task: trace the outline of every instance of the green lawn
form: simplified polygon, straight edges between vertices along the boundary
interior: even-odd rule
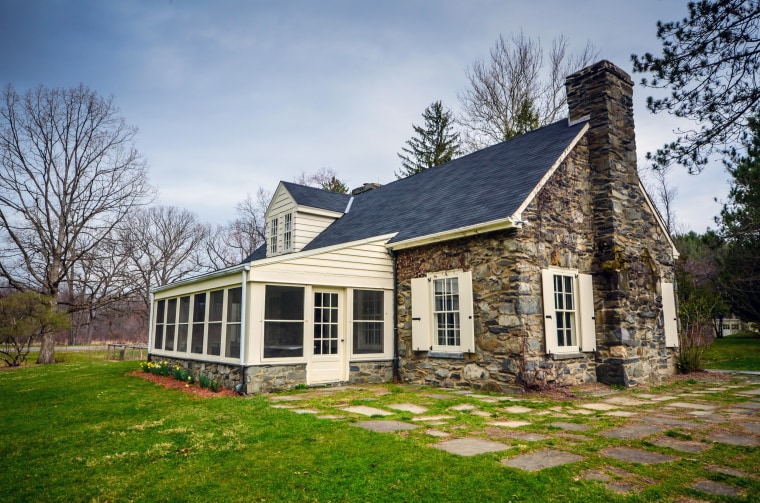
[[[745,370],[760,371],[760,334],[756,333],[742,333],[725,337],[721,339],[716,339],[707,349],[704,358],[704,368],[710,369]]]
[[[111,502],[134,501],[270,502],[312,501],[329,502],[478,501],[582,501],[587,502],[646,501],[670,501],[699,495],[687,487],[694,480],[711,476],[704,467],[720,464],[754,474],[760,460],[759,449],[719,445],[697,455],[682,455],[667,465],[636,466],[599,457],[597,451],[615,444],[663,450],[640,441],[621,441],[593,435],[585,443],[552,437],[538,447],[518,441],[503,440],[514,447],[507,456],[540,448],[562,449],[583,455],[584,461],[531,474],[502,466],[503,452],[462,458],[426,446],[439,440],[424,434],[424,427],[411,433],[377,434],[350,425],[351,420],[331,421],[272,407],[265,397],[197,399],[179,391],[165,389],[127,373],[138,368],[137,362],[105,362],[86,354],[66,353],[62,364],[0,371],[0,427],[2,502],[54,501]],[[626,470],[639,479],[644,489],[630,496],[613,494],[598,483],[584,480],[578,474],[607,465]],[[420,393],[386,384],[387,394],[376,399],[384,404],[420,400]],[[625,420],[601,415],[568,419],[590,423],[596,432]],[[760,482],[741,478],[746,497],[719,501],[751,501],[760,494]],[[331,395],[325,402],[367,403],[365,398]],[[669,385],[655,392],[674,394],[683,390]],[[532,405],[547,408],[565,403],[548,400]],[[464,414],[472,427],[486,419]],[[503,408],[504,404],[482,404],[484,410]],[[710,384],[679,383],[686,388],[706,387]],[[466,399],[455,395],[442,408]],[[396,419],[408,419],[403,412]]]

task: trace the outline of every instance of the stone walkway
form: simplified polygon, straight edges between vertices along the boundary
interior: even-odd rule
[[[760,381],[757,376],[739,376],[730,383],[710,381],[701,382],[681,381],[660,388],[638,389],[589,394],[574,400],[559,401],[535,395],[509,396],[395,385],[351,386],[318,389],[268,397],[274,407],[302,414],[312,414],[319,420],[338,421],[378,433],[412,435],[431,447],[451,454],[453,463],[457,456],[487,456],[504,469],[537,472],[564,465],[578,465],[579,475],[576,480],[602,485],[610,491],[621,494],[633,494],[667,481],[670,468],[662,470],[659,481],[643,469],[648,466],[671,466],[686,458],[702,465],[683,489],[688,494],[706,497],[741,498],[760,493]],[[687,498],[682,501],[699,501]]]

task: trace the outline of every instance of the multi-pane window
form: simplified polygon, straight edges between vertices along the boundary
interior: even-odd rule
[[[198,293],[193,296],[193,323],[191,343],[191,353],[202,354],[203,352],[203,347],[205,327],[206,305],[206,292],[202,293]]]
[[[189,320],[190,304],[190,296],[186,296],[179,299],[179,315],[177,329],[177,344],[176,351],[181,352],[187,352]]]
[[[353,295],[353,354],[382,353],[384,349],[383,345],[384,325],[383,321],[384,313],[383,299],[384,293],[380,291],[364,290],[354,290]]]
[[[278,232],[279,234],[278,225],[278,218],[274,218],[270,220],[270,228],[269,245],[268,254],[276,254],[278,251]]]
[[[292,247],[292,213],[288,213],[284,215],[283,245],[284,251],[289,251]]]
[[[577,346],[576,321],[576,313],[574,285],[574,277],[569,275],[554,274],[554,304],[556,320],[556,334],[558,347]]]
[[[265,292],[264,339],[264,358],[302,357],[304,341],[304,287],[267,285]]]
[[[225,356],[229,358],[240,358],[241,329],[242,309],[242,288],[232,288],[227,291],[227,312],[226,323]]]
[[[338,294],[327,292],[314,292],[314,355],[333,355],[338,354],[338,331],[339,327],[338,314]]]
[[[155,324],[154,339],[154,345],[155,349],[162,349],[163,347],[164,321],[165,323],[165,300],[159,300],[156,304]]]
[[[208,320],[207,347],[206,354],[217,356],[221,355],[222,322],[223,312],[224,290],[210,291],[209,313]]]
[[[460,346],[460,323],[458,278],[454,277],[448,277],[434,280],[434,317],[435,326],[434,331],[438,346]]]

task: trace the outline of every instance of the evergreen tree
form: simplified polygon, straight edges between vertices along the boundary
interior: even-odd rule
[[[755,118],[749,120],[750,138],[745,141],[746,156],[734,152],[726,164],[733,179],[728,197],[720,216],[721,229],[727,244],[723,273],[726,290],[736,314],[749,321],[760,321],[760,121]]]
[[[453,131],[453,118],[450,110],[444,108],[440,100],[432,103],[422,114],[425,121],[424,127],[413,125],[415,136],[406,142],[406,146],[402,148],[402,153],[397,154],[402,161],[402,169],[396,173],[397,178],[401,179],[420,172],[431,167],[450,161],[459,154],[460,148],[459,134]]]

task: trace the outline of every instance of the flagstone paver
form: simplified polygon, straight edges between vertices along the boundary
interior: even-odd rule
[[[707,469],[711,472],[718,473],[735,477],[744,478],[755,478],[750,475],[742,471],[731,468],[730,467],[716,466],[708,466]]]
[[[399,404],[394,404],[386,405],[386,407],[396,410],[407,412],[414,414],[421,414],[426,413],[428,409],[424,407],[415,404],[407,403],[401,403]]]
[[[293,409],[292,411],[298,414],[319,414],[320,412],[319,410],[315,409]]]
[[[673,400],[679,398],[675,396],[665,395],[654,395],[650,400],[654,402],[659,402]],[[639,395],[637,396],[641,396],[643,395]]]
[[[481,417],[486,417],[488,418],[493,417],[493,413],[485,411],[479,410],[474,410],[470,412],[472,413],[470,414]]]
[[[568,431],[585,431],[591,428],[589,425],[579,424],[575,423],[561,422],[554,422],[549,425],[550,426]]]
[[[451,396],[454,394],[428,394],[425,396],[435,399],[439,400],[452,399],[456,398],[455,396]]]
[[[635,492],[641,490],[641,487],[625,482],[617,481],[606,484],[607,489],[619,494],[623,494],[631,492]]]
[[[742,491],[736,487],[720,482],[705,480],[700,480],[691,485],[691,488],[709,494],[717,496],[722,496],[737,497],[742,495]]]
[[[539,411],[534,413],[533,415],[538,416],[542,416],[551,414],[551,411],[547,410],[542,410],[544,411]]]
[[[643,450],[625,447],[610,447],[599,452],[600,455],[621,461],[642,464],[654,464],[667,462],[675,460],[677,458]]]
[[[587,403],[585,404],[580,404],[579,407],[586,409],[598,411],[608,411],[613,410],[618,408],[617,406],[609,404],[603,403]]]
[[[269,397],[270,401],[278,402],[282,402],[301,401],[308,399],[310,397],[298,395],[285,395],[283,396],[273,396]]]
[[[518,414],[531,412],[533,409],[527,407],[516,405],[512,406],[508,406],[498,410],[513,414]]]
[[[728,413],[726,414],[743,415],[751,415],[755,414],[756,411],[750,409],[738,408],[728,408],[730,409],[726,409],[722,412]]]
[[[478,408],[476,406],[472,404],[464,403],[466,404],[462,404],[454,406],[449,408],[450,410],[459,411],[470,411]]]
[[[663,428],[655,425],[641,424],[633,424],[600,432],[600,435],[608,438],[625,439],[639,439],[652,434],[662,432]]]
[[[649,423],[668,426],[674,427],[691,428],[698,428],[703,426],[702,424],[692,421],[683,420],[672,416],[647,416],[645,420]]]
[[[745,402],[733,404],[734,407],[755,410],[760,410],[760,402],[751,401],[749,402]]]
[[[540,441],[550,438],[549,436],[536,433],[516,433],[512,435],[511,434],[511,438],[518,440],[529,442]]]
[[[439,421],[453,419],[453,416],[443,415],[434,415],[432,416],[419,416],[412,418],[412,421],[420,421],[424,422],[433,421]]]
[[[727,444],[736,446],[755,447],[760,443],[755,437],[745,435],[728,433],[714,433],[706,438],[713,442]]]
[[[615,411],[611,411],[604,414],[606,416],[619,417],[623,417],[625,418],[637,416],[638,414],[634,412],[617,410]]]
[[[760,389],[753,389],[751,390],[745,390],[738,392],[738,394],[747,395],[760,395]]]
[[[717,413],[713,411],[699,410],[694,410],[696,411],[692,411],[688,412],[689,415],[699,417],[709,417],[713,416]]]
[[[704,404],[688,402],[674,402],[666,405],[664,407],[680,408],[693,409],[705,411],[711,411],[719,408],[715,405]]]
[[[476,438],[463,438],[442,442],[431,446],[453,454],[464,456],[473,456],[485,453],[493,452],[497,452],[510,449],[511,446],[497,442]]]
[[[352,406],[342,409],[348,412],[359,414],[367,416],[386,416],[391,415],[394,413],[377,408],[366,406]]]
[[[576,415],[590,415],[594,414],[594,412],[590,410],[584,409],[569,409],[565,411],[569,414]]]
[[[603,402],[616,405],[629,406],[637,406],[647,404],[651,402],[624,396],[618,396],[616,397],[611,397]]]
[[[579,461],[584,459],[582,456],[562,451],[547,449],[542,450],[518,456],[501,461],[506,466],[521,469],[527,471],[538,471],[543,469],[567,464]]]
[[[345,416],[329,414],[324,414],[326,415],[322,415],[316,416],[320,419],[331,420],[343,419],[346,417]]]
[[[437,437],[441,437],[441,438],[450,436],[450,433],[434,429],[427,429],[425,433],[430,436]]]
[[[531,424],[530,422],[526,421],[515,420],[513,421],[497,421],[488,423],[489,425],[502,427],[513,428],[519,427]]]
[[[698,442],[690,441],[682,441],[665,437],[664,438],[656,439],[651,441],[652,444],[661,447],[671,448],[672,449],[690,453],[699,453],[711,447],[710,445]]]
[[[271,408],[278,409],[293,409],[297,407],[294,405],[277,404],[275,405],[271,405]]]
[[[353,425],[371,431],[383,433],[390,433],[398,431],[412,430],[418,428],[419,426],[400,421],[388,420],[370,420],[368,421],[364,421],[353,423]]]
[[[596,470],[589,470],[581,474],[581,478],[585,480],[603,482],[610,481],[611,477],[606,473],[602,471]]]
[[[745,429],[756,434],[760,434],[760,423],[746,423],[743,425]]]

